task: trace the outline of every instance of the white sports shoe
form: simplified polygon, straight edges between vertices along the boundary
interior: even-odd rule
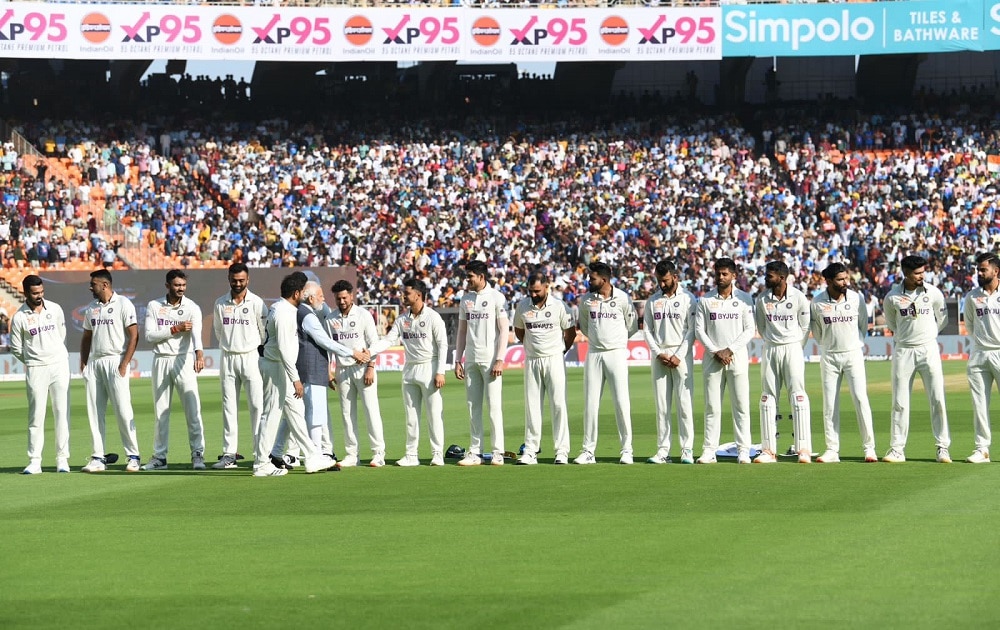
[[[537,457],[535,454],[531,453],[526,450],[516,461],[516,465],[533,465],[537,464]]]
[[[336,465],[336,461],[332,457],[328,457],[322,454],[319,454],[306,460],[305,461],[304,469],[307,474],[311,474],[334,468]]]
[[[906,461],[904,453],[895,449],[890,449],[883,458],[882,462],[891,463],[902,463]]]
[[[375,453],[370,461],[369,466],[374,468],[378,468],[386,466],[385,458],[383,453]]]
[[[471,452],[467,452],[463,458],[457,464],[458,466],[467,467],[474,466],[478,466],[482,464],[482,458],[479,454]]]
[[[696,460],[696,463],[701,464],[713,464],[717,463],[717,458],[714,452],[706,451]]]
[[[579,465],[583,465],[596,464],[597,462],[595,457],[592,452],[586,451],[582,451],[580,455],[574,459],[574,463]]]
[[[199,453],[192,456],[191,463],[192,461],[192,469],[197,470],[205,470],[206,468],[205,460],[203,455]]]
[[[658,453],[653,456],[648,458],[646,462],[650,464],[665,464],[672,463],[672,461],[668,454],[664,453]]]
[[[693,453],[691,449],[681,449],[681,455],[680,460],[681,464],[694,464]]]
[[[212,465],[212,468],[217,470],[238,468],[236,460],[234,456],[229,454],[223,454],[217,462]]]
[[[443,456],[441,452],[433,452],[431,461],[429,466],[444,466],[445,464]]]
[[[622,452],[620,458],[619,463],[623,465],[632,465],[634,462],[633,454],[630,452]]]
[[[835,451],[831,450],[827,450],[815,460],[819,463],[840,463],[839,454]]]
[[[878,463],[878,457],[876,451],[872,448],[864,448],[864,463]]]
[[[405,455],[404,457],[396,461],[396,466],[405,467],[415,467],[420,465],[419,458],[415,455]]]
[[[141,466],[141,470],[145,471],[160,470],[165,470],[168,468],[167,461],[163,459],[156,457],[152,457],[146,464]],[[135,460],[130,460],[130,464]]]
[[[126,472],[137,472],[141,470],[140,460],[139,456],[129,456],[128,461],[125,468]],[[166,467],[166,463],[164,460],[164,468]]]
[[[740,448],[738,451],[737,464],[750,464],[751,460],[748,449]]]
[[[81,468],[81,471],[87,473],[92,473],[103,472],[107,469],[103,458],[92,457],[88,463]]]
[[[57,458],[57,463],[56,468],[58,473],[67,473],[71,471],[70,467],[66,458]]]
[[[564,453],[557,453],[553,461],[553,465],[567,465],[569,460],[568,459],[568,455]]]
[[[769,451],[762,451],[755,459],[754,457],[753,463],[760,464],[768,464],[777,463],[777,460],[773,453]]]
[[[351,455],[347,455],[335,465],[339,468],[345,468],[356,467],[359,462],[357,456]]]
[[[505,464],[505,460],[502,452],[498,451],[494,451],[491,458],[490,463],[491,466],[501,466]]]
[[[253,471],[253,477],[275,477],[287,475],[289,472],[285,469],[276,467],[269,461]]]
[[[972,453],[966,460],[969,463],[977,464],[986,463],[990,463],[990,457],[988,451],[982,449],[978,449]]]
[[[292,468],[299,467],[301,464],[300,458],[294,455],[287,454],[282,456],[284,463]]]
[[[798,463],[803,464],[807,464],[812,463],[811,452],[804,450],[798,453]]]
[[[937,447],[936,461],[939,463],[944,463],[949,464],[953,462],[948,449],[943,447]]]
[[[42,474],[43,471],[40,462],[30,462],[28,466],[23,469],[22,474],[29,475],[38,474]]]

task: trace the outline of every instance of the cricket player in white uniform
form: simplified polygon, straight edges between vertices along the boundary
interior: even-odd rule
[[[470,416],[470,446],[464,458],[458,462],[458,466],[472,466],[482,464],[481,452],[484,433],[483,411],[485,398],[490,418],[492,445],[491,466],[504,465],[504,437],[502,399],[502,377],[505,361],[509,331],[509,320],[506,310],[506,298],[486,281],[488,270],[485,263],[477,260],[466,265],[467,291],[463,294],[459,303],[459,318],[456,347],[455,377],[465,381],[467,402]]]
[[[964,305],[964,316],[970,347],[967,371],[972,399],[972,407],[975,441],[975,451],[965,460],[970,463],[990,463],[991,430],[989,414],[990,401],[994,383],[1000,384],[1000,290],[1000,258],[993,254],[984,254],[977,257],[977,278],[978,286],[967,294]]]
[[[676,404],[681,463],[693,464],[693,436],[694,432],[692,400],[693,388],[693,347],[697,301],[694,295],[680,287],[677,267],[672,261],[662,260],[655,265],[654,274],[660,289],[646,301],[643,316],[643,331],[651,356],[651,372],[657,423],[657,453],[646,460],[653,464],[671,463],[670,455],[672,410]]]
[[[516,462],[520,465],[532,465],[537,463],[537,454],[540,448],[544,400],[549,397],[554,447],[554,464],[567,464],[570,446],[566,394],[566,372],[564,356],[576,339],[576,328],[572,315],[564,302],[551,296],[547,277],[535,272],[528,279],[526,288],[529,296],[521,300],[516,307],[513,324],[516,337],[523,344],[525,355],[524,375],[525,441],[524,451]]]
[[[68,353],[65,344],[66,330],[64,312],[59,305],[44,299],[44,287],[42,279],[36,275],[29,275],[21,282],[25,301],[12,317],[10,324],[10,353],[25,366],[28,409],[28,466],[23,470],[24,474],[42,474],[41,460],[44,443],[44,424],[47,400],[51,399],[56,445],[56,472],[69,472],[69,390],[70,378]]]
[[[352,358],[337,358],[334,382],[339,394],[344,432],[344,443],[345,457],[338,462],[338,468],[357,466],[359,462],[358,453],[359,407],[363,405],[372,457],[368,466],[377,467],[385,466],[385,447],[383,425],[378,398],[376,364],[374,359],[361,363]],[[366,309],[354,306],[354,286],[346,280],[340,280],[331,287],[336,307],[327,313],[326,318],[333,339],[353,350],[369,349],[379,338],[374,318]]]
[[[867,311],[865,298],[860,293],[848,289],[849,275],[847,267],[841,263],[832,263],[822,272],[828,287],[811,301],[810,329],[821,351],[820,377],[823,394],[823,417],[826,448],[816,461],[820,463],[836,463],[840,461],[840,394],[841,384],[845,377],[853,403],[860,433],[865,462],[877,462],[872,413],[868,397],[864,352],[864,340],[867,334]]]
[[[335,460],[324,458],[310,437],[305,418],[305,408],[303,400],[305,391],[296,366],[299,350],[297,313],[307,281],[305,274],[301,272],[292,272],[281,281],[281,298],[270,308],[265,328],[264,353],[260,360],[264,386],[264,408],[262,414],[260,430],[261,436],[257,439],[253,475],[259,477],[280,476],[287,473],[286,469],[277,467],[271,462],[270,456],[282,417],[287,421],[290,433],[303,451],[305,473],[313,473],[328,469],[335,465]]]
[[[431,466],[444,466],[444,445],[443,404],[441,390],[445,384],[445,372],[447,357],[447,340],[446,329],[443,319],[425,303],[426,287],[422,281],[415,278],[408,278],[403,282],[402,303],[408,309],[397,318],[388,334],[368,349],[373,356],[402,342],[405,355],[405,362],[402,378],[402,392],[406,425],[405,456],[395,464],[406,467],[419,466],[418,450],[421,409],[426,406],[430,441],[432,452]]]
[[[729,392],[739,464],[750,464],[751,437],[749,404],[748,346],[755,333],[752,299],[747,293],[736,288],[737,266],[731,258],[720,258],[715,262],[714,269],[716,288],[700,299],[696,311],[695,336],[704,346],[703,372],[705,407],[705,422],[703,452],[696,463],[705,464],[716,464],[721,430],[722,397],[725,390]]]
[[[760,400],[761,452],[754,463],[777,463],[777,405],[783,385],[787,388],[793,423],[794,447],[800,463],[811,463],[812,446],[811,439],[811,412],[809,399],[805,389],[805,366],[803,348],[809,336],[810,306],[808,298],[798,289],[788,284],[789,269],[783,261],[770,261],[765,267],[765,289],[757,299],[755,307],[755,325],[765,344],[761,359],[762,395]]]
[[[938,463],[952,463],[949,451],[950,439],[945,401],[944,382],[937,336],[947,323],[948,319],[944,297],[940,290],[923,282],[926,260],[918,255],[903,257],[901,264],[904,281],[893,286],[883,301],[886,324],[893,334],[893,355],[891,363],[892,397],[890,448],[882,460],[891,463],[905,462],[905,448],[909,429],[910,397],[914,375],[919,372],[930,403],[932,430],[936,442]]]
[[[80,367],[86,386],[88,415],[93,441],[93,449],[90,461],[82,468],[83,472],[94,473],[106,470],[105,453],[105,423],[108,401],[112,404],[116,415],[119,431],[128,460],[126,472],[139,472],[140,458],[129,384],[129,366],[138,344],[138,327],[135,307],[130,300],[113,291],[111,273],[104,269],[91,272],[90,289],[94,299],[86,308],[84,315],[84,328],[80,352]]]
[[[173,393],[176,388],[184,409],[193,470],[204,470],[204,433],[197,376],[205,367],[202,336],[202,315],[200,307],[186,296],[187,278],[185,271],[174,269],[166,274],[167,296],[149,302],[146,309],[144,332],[146,342],[153,345],[154,359],[152,377],[155,424],[154,453],[142,470],[162,470],[168,467],[167,461],[170,413]]]
[[[259,426],[263,404],[263,383],[259,365],[259,347],[263,345],[268,309],[263,299],[249,290],[249,277],[247,265],[235,262],[228,270],[229,292],[216,300],[214,306],[213,328],[221,351],[220,377],[222,389],[223,441],[222,455],[212,467],[216,469],[237,469],[238,438],[238,405],[241,388],[246,390],[250,419],[251,433],[255,440],[259,434]],[[258,448],[255,442],[254,451]]]
[[[621,445],[620,464],[633,464],[632,433],[627,361],[629,337],[638,330],[638,318],[629,296],[623,291],[611,285],[612,270],[606,263],[596,262],[589,265],[590,292],[581,297],[580,308],[579,329],[590,343],[584,363],[584,433],[581,454],[573,461],[577,464],[594,464],[598,437],[598,414],[605,381],[609,384]]]

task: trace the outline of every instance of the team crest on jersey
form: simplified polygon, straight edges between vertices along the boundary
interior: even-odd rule
[[[485,308],[488,304],[488,302],[484,300],[481,304],[481,306]]]
[[[179,316],[183,316],[184,312],[183,309],[179,309],[177,312],[178,317]]]
[[[248,307],[244,307],[243,309],[243,313],[245,314],[249,313],[249,309]]]
[[[846,303],[844,306],[844,310],[846,311],[850,311],[851,310],[851,306],[850,303]]]
[[[544,315],[547,318],[551,317],[551,313],[550,311],[546,311]]]
[[[791,309],[793,308],[793,304],[790,302],[786,303],[786,309]]]
[[[112,314],[114,309],[110,307],[107,310],[108,314]]]
[[[926,303],[930,301],[930,297],[925,295],[922,299],[922,301]]]
[[[45,317],[47,320],[51,320],[52,319],[52,315],[51,313],[47,313]]]
[[[679,301],[675,301],[673,304],[674,309],[675,308],[679,308],[680,304],[680,302]]]
[[[425,321],[421,321],[419,324],[419,325],[421,328],[425,327],[426,323]]]
[[[356,322],[355,321],[351,321],[349,325],[352,328],[356,326]]]

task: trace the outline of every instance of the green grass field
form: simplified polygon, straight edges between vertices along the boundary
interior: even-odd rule
[[[906,465],[864,464],[850,403],[842,421],[842,465],[739,466],[725,462],[712,466],[551,466],[551,439],[547,419],[539,466],[356,469],[307,476],[300,471],[278,479],[253,479],[248,471],[189,471],[183,415],[175,404],[170,471],[125,474],[120,463],[107,473],[25,476],[26,408],[23,383],[0,385],[5,420],[0,425],[0,547],[4,557],[0,595],[0,628],[75,628],[98,624],[159,628],[199,627],[424,628],[487,626],[580,627],[892,627],[995,626],[1000,618],[997,533],[999,466],[958,464],[972,449],[970,403],[963,362],[945,363],[955,465],[936,465],[925,396],[917,379]],[[634,369],[630,378],[637,462],[654,453],[655,431],[647,369]],[[403,437],[398,373],[379,376],[389,458],[401,456]],[[880,456],[887,448],[889,395],[887,362],[867,366]],[[504,381],[508,449],[515,450],[523,438],[521,373],[509,370]],[[445,389],[446,443],[468,444],[463,389],[451,376]],[[208,458],[214,461],[221,440],[220,395],[215,381],[202,379]],[[81,382],[73,382],[72,465],[76,471],[90,453]],[[149,381],[132,385],[144,462],[153,447]],[[616,463],[619,449],[610,400],[602,406],[599,458]],[[570,370],[571,443],[578,448],[582,432],[582,372]],[[807,381],[811,386],[815,451],[823,448],[817,366],[810,365]],[[701,448],[701,375],[696,376],[696,455]],[[109,425],[108,450],[122,451],[112,419]],[[43,463],[49,472],[55,464],[50,430]],[[752,370],[751,399],[760,392],[757,369]],[[723,424],[723,442],[733,439],[728,413]],[[752,404],[754,441],[760,441],[756,405]],[[242,427],[243,453],[250,453],[249,433]],[[343,435],[338,418],[334,425],[338,449]],[[430,456],[423,432],[421,456]],[[787,419],[778,428],[791,434]]]

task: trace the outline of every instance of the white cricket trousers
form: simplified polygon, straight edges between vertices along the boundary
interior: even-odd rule
[[[738,449],[749,449],[751,445],[751,437],[749,403],[749,376],[748,371],[749,361],[747,353],[743,351],[734,355],[734,360],[728,367],[716,360],[710,353],[706,353],[703,363],[703,376],[705,407],[704,419],[705,423],[703,451],[714,455],[718,449],[721,430],[722,398],[725,391],[729,392],[735,439]]]
[[[69,459],[69,419],[68,415],[70,374],[68,361],[54,364],[26,367],[26,384],[29,422],[28,429],[28,447],[27,454],[31,463],[40,463],[44,444],[44,424],[47,400],[51,399],[56,445],[56,459]]]
[[[255,442],[255,454],[254,469],[258,468],[269,462],[269,457],[274,446],[279,426],[283,417],[287,422],[291,436],[301,448],[306,461],[313,458],[318,454],[316,447],[310,437],[306,423],[304,400],[295,397],[293,383],[288,377],[281,362],[260,358],[260,371],[263,379],[264,395],[264,406],[261,418],[260,433]]]
[[[910,421],[910,399],[914,376],[920,374],[930,405],[932,431],[937,447],[946,448],[950,447],[950,437],[945,402],[944,383],[939,346],[935,342],[919,347],[894,347],[891,364],[892,396],[893,401],[891,415],[890,448],[903,453],[906,445]]]
[[[153,456],[166,461],[168,452],[170,415],[173,392],[175,388],[183,405],[186,420],[189,445],[192,456],[203,455],[205,447],[198,384],[191,355],[180,355],[168,356],[154,356],[152,376],[155,425],[154,450]]]
[[[384,434],[377,389],[377,373],[370,387],[364,384],[365,365],[356,364],[337,368],[336,378],[341,407],[341,412],[344,429],[344,449],[347,456],[358,457],[358,415],[359,401],[364,408],[367,425],[371,453],[384,455],[385,451]]]
[[[566,395],[566,370],[563,355],[553,355],[544,357],[526,358],[524,372],[525,420],[525,452],[534,454],[540,450],[540,446],[545,398],[549,398],[555,456],[569,456],[570,442]]]
[[[840,391],[842,381],[846,378],[849,391],[855,409],[862,445],[865,450],[875,450],[872,413],[867,393],[867,386],[864,356],[862,348],[851,351],[843,352],[822,352],[820,363],[820,377],[823,394],[823,416],[826,450],[840,452]]]
[[[975,449],[988,452],[991,445],[991,431],[989,413],[989,407],[993,387],[995,383],[1000,385],[1000,350],[984,350],[972,352],[967,365],[967,374],[970,386],[970,393],[972,397]]]
[[[492,445],[493,452],[503,453],[505,449],[502,404],[502,377],[495,377],[491,374],[492,364],[472,363],[465,363],[465,380],[467,403],[470,416],[470,447],[469,452],[478,454],[482,453],[482,445],[484,434],[484,396],[486,401],[490,418]]]
[[[775,345],[765,344],[761,359],[762,394],[760,406],[761,450],[772,454],[777,454],[777,408],[780,395],[783,386],[787,389],[790,414],[793,423],[794,447],[797,453],[812,453],[811,428],[811,411],[808,396],[805,390],[805,364],[802,346],[798,343]]]
[[[599,409],[605,383],[608,382],[614,407],[622,454],[632,454],[632,432],[628,381],[627,348],[602,351],[589,351],[584,362],[584,424],[583,451],[595,453],[598,439]]]
[[[257,350],[243,353],[233,353],[223,352],[220,370],[222,389],[223,427],[223,445],[222,450],[224,454],[235,455],[238,451],[238,405],[241,388],[246,390],[250,417],[251,435],[258,436],[260,431],[259,425],[263,406],[263,383],[259,365],[259,355]]]
[[[428,429],[432,454],[444,454],[443,401],[441,391],[434,386],[434,374],[432,364],[428,363],[404,364],[402,379],[402,393],[404,409],[406,434],[405,455],[417,457],[422,407],[425,408],[428,418]]]
[[[123,446],[127,456],[139,456],[139,450],[128,376],[120,376],[118,369],[121,356],[107,356],[90,360],[83,374],[87,397],[88,417],[92,435],[93,447],[92,457],[103,458],[105,454],[105,435],[107,407],[110,400],[114,409]]]
[[[303,403],[304,407],[304,418],[311,441],[320,452],[333,454],[334,450],[332,441],[327,390],[328,385],[312,384],[303,383],[304,391]],[[287,419],[283,417],[280,421],[274,444],[271,451],[272,456],[279,457],[286,452],[296,457],[301,457],[301,448],[297,442],[288,443],[289,429]]]
[[[666,456],[670,454],[671,440],[671,419],[674,406],[676,403],[677,415],[678,438],[680,449],[693,449],[694,432],[692,399],[693,383],[693,357],[689,354],[678,366],[673,368],[662,365],[655,357],[651,364],[651,374],[656,414],[657,438],[657,453]]]

